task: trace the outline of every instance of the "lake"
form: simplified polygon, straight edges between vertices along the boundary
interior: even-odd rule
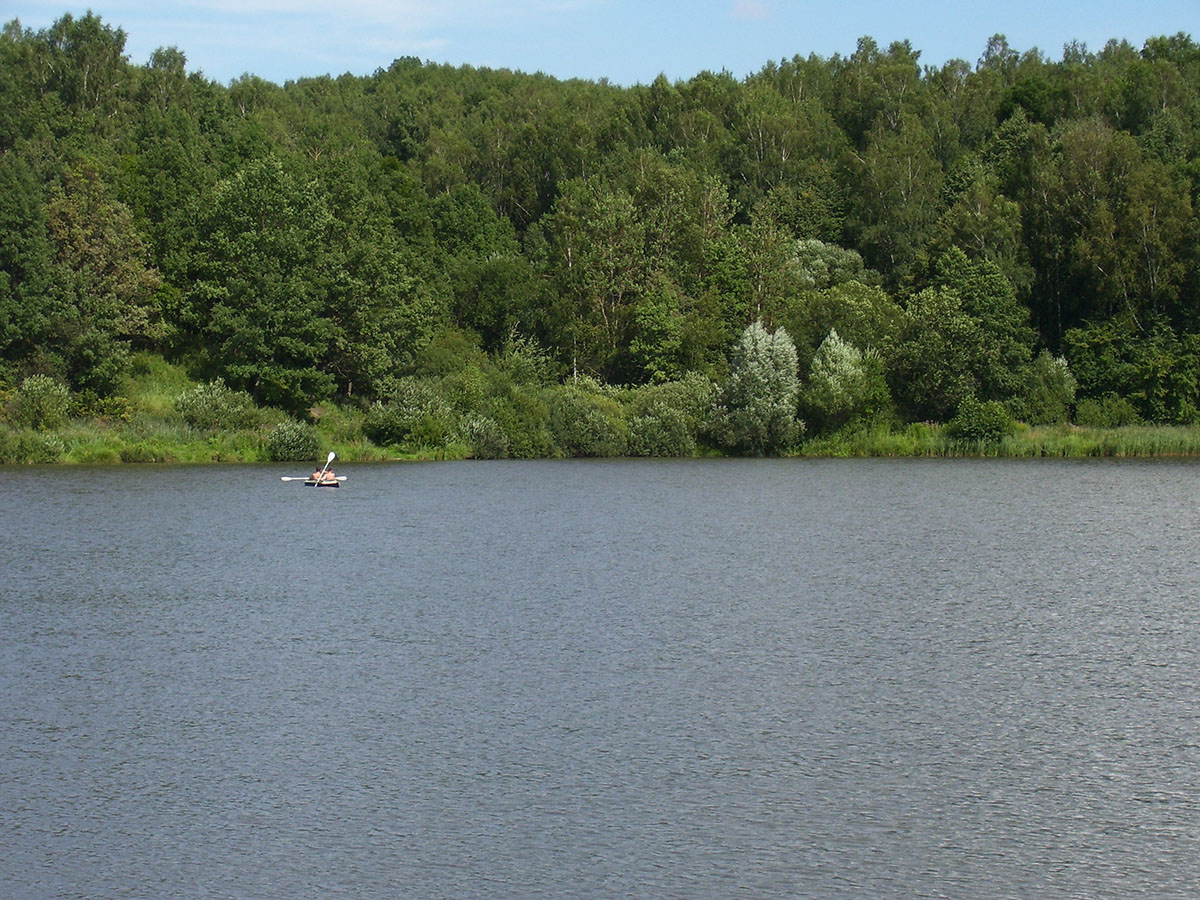
[[[308,466],[0,467],[0,811],[0,895],[13,898],[393,898],[511,900],[534,898],[1193,898],[1200,895],[1200,575],[1196,551],[1200,464],[1185,461],[701,460],[517,462],[347,465],[338,491],[280,481]]]

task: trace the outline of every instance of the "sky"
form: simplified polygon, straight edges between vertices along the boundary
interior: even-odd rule
[[[1036,48],[1052,60],[1061,59],[1063,46],[1075,40],[1098,52],[1110,38],[1123,39],[1140,48],[1147,38],[1184,32],[1200,42],[1200,3],[1195,0],[1012,0],[996,4],[956,0],[860,0],[851,4],[836,0],[509,0],[100,0],[79,7],[62,0],[0,0],[0,23],[19,19],[23,28],[43,29],[68,12],[79,17],[91,9],[110,27],[124,29],[129,62],[144,65],[156,48],[176,46],[187,57],[187,70],[225,84],[247,73],[278,83],[310,76],[372,73],[402,56],[425,61],[543,73],[559,78],[605,79],[619,85],[649,84],[661,73],[674,83],[706,71],[727,71],[739,79],[759,71],[768,63],[813,54],[826,58],[853,53],[860,37],[870,36],[884,49],[893,41],[909,40],[924,65],[940,66],[954,58],[975,65],[993,34],[1004,34],[1011,49],[1023,52]]]

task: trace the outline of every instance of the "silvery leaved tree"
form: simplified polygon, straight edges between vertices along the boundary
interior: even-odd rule
[[[798,393],[797,356],[795,346],[785,328],[769,333],[760,320],[746,327],[731,353],[730,370],[717,415],[718,438],[729,450],[750,455],[775,455],[787,450],[803,431],[803,424],[797,420],[796,409]]]
[[[882,370],[882,362],[876,353],[865,353],[840,337],[835,329],[831,329],[814,356],[807,384],[801,393],[801,405],[811,423],[818,429],[831,430],[855,419],[880,413],[888,406],[889,398]]]

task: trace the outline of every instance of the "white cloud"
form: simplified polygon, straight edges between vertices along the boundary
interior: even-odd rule
[[[752,20],[764,20],[770,17],[770,12],[764,0],[734,0],[732,10],[733,17],[737,19]]]

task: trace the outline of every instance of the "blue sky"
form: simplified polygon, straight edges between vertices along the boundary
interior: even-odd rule
[[[25,28],[42,29],[66,12],[81,15],[90,8],[111,26],[125,29],[130,61],[141,65],[157,47],[176,46],[187,56],[189,68],[223,84],[247,72],[275,82],[322,74],[368,74],[404,55],[425,60],[545,73],[561,78],[607,79],[619,85],[648,83],[661,73],[676,82],[706,70],[727,70],[739,78],[761,69],[765,63],[813,53],[826,57],[853,53],[859,36],[870,35],[882,46],[908,38],[925,64],[938,65],[957,57],[974,65],[992,34],[1003,33],[1014,50],[1037,48],[1052,59],[1060,59],[1063,45],[1075,39],[1098,51],[1110,37],[1128,40],[1139,48],[1146,38],[1183,31],[1200,41],[1200,1],[1160,0],[1156,3],[1070,0],[1011,0],[1005,3],[981,4],[965,1],[862,0],[856,3],[765,0],[343,0],[101,0],[81,7],[55,0],[0,0],[0,22],[19,19]]]

